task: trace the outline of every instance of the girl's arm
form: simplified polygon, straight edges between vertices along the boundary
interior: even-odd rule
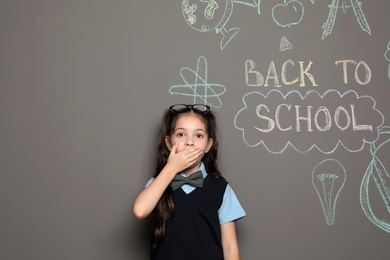
[[[163,193],[174,177],[178,171],[168,165],[166,165],[157,177],[153,181],[150,185],[140,192],[133,204],[133,212],[136,218],[141,219],[146,218],[151,212],[157,204],[159,200]]]
[[[136,218],[142,219],[148,216],[152,211],[157,204],[161,196],[172,180],[177,173],[191,166],[195,163],[199,161],[200,156],[202,155],[202,151],[197,148],[193,148],[187,149],[181,152],[177,153],[177,145],[174,145],[170,153],[167,163],[163,169],[150,185],[143,190],[137,197],[133,205],[133,212]]]
[[[239,252],[238,243],[236,234],[235,223],[234,221],[230,221],[221,225],[221,233],[222,243],[224,258],[226,260],[238,260],[240,259]]]

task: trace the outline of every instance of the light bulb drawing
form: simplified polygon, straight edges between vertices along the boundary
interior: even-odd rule
[[[329,226],[333,225],[335,221],[335,217],[337,200],[344,185],[346,178],[346,172],[342,164],[338,161],[334,159],[326,159],[321,162],[313,169],[312,174],[312,183],[318,195],[322,207],[326,222]]]

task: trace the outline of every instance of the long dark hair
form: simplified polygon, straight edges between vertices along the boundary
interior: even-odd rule
[[[165,140],[166,136],[171,137],[172,132],[175,128],[176,122],[180,116],[190,113],[196,115],[204,122],[208,137],[213,139],[213,144],[209,151],[203,156],[202,161],[204,163],[206,171],[210,177],[217,178],[222,176],[218,166],[218,145],[216,116],[213,111],[208,111],[205,113],[200,113],[192,109],[180,113],[171,111],[169,108],[163,115],[159,137],[159,141],[157,149],[157,160],[155,173],[154,177],[157,177],[167,163],[168,157],[170,152],[167,147]],[[174,204],[172,194],[172,189],[168,186],[158,202],[151,215],[150,227],[153,235],[153,248],[157,248],[164,237],[165,233],[165,224],[172,219],[174,210]]]

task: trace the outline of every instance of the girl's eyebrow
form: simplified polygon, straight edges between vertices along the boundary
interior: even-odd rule
[[[184,128],[177,128],[173,130],[175,131],[174,132],[178,131],[179,130],[184,131],[188,131],[188,129]],[[207,132],[203,129],[201,128],[197,128],[199,129],[195,129],[195,131],[201,131],[205,133]]]
[[[175,131],[182,130],[183,131],[184,130],[185,131],[187,129],[183,128],[177,128],[173,130]]]

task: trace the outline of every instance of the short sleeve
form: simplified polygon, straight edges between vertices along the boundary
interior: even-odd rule
[[[154,177],[151,177],[148,181],[145,186],[145,188],[149,186],[154,180]]]
[[[218,211],[219,216],[220,224],[223,224],[231,221],[235,221],[245,216],[246,216],[246,214],[239,201],[233,190],[229,184],[228,184],[225,190],[225,191],[222,204]]]

